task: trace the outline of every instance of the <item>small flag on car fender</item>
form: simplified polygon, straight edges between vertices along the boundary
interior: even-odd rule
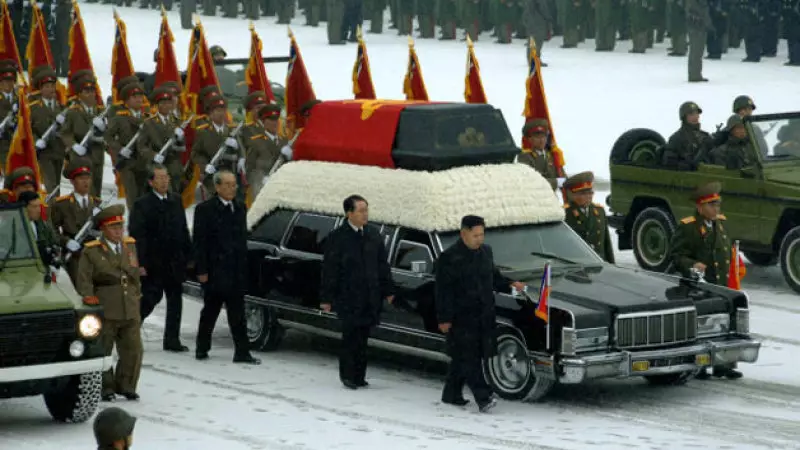
[[[535,314],[539,318],[549,324],[549,296],[551,284],[551,267],[550,263],[546,263],[545,265],[540,288],[539,299]]]
[[[731,256],[728,276],[727,287],[731,289],[741,290],[741,279],[746,275],[746,270],[744,262],[739,252],[739,243],[737,240],[731,248]]]

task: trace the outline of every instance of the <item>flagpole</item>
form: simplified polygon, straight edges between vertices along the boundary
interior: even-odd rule
[[[550,351],[550,339],[551,341],[550,332],[550,323],[551,319],[550,314],[550,300],[548,297],[547,306],[547,310],[546,333],[546,351]],[[545,266],[546,276],[546,286],[549,290],[551,281],[550,277],[551,273],[550,272],[550,261],[547,261]]]

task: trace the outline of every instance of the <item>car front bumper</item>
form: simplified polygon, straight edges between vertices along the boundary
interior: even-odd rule
[[[114,360],[112,356],[107,357],[100,357],[81,360],[55,363],[3,368],[0,368],[0,383],[10,383],[24,381],[55,378],[109,370],[114,365]]]
[[[639,351],[626,351],[564,358],[560,361],[564,373],[558,378],[562,384],[577,384],[586,380],[604,378],[622,378],[661,375],[697,370],[705,367],[743,362],[752,363],[758,360],[761,343],[747,338],[730,338],[722,340],[705,341],[689,346],[668,349]]]

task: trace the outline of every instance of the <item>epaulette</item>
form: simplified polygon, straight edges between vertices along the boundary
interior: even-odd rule
[[[694,216],[689,216],[682,219],[681,218],[681,223],[686,224],[692,223],[696,221],[696,217]]]
[[[727,220],[727,217],[723,214],[718,214],[717,217],[718,220]]]
[[[150,120],[154,120],[157,116],[154,114],[147,114],[149,115],[145,115],[143,120],[146,121]]]
[[[263,134],[256,134],[258,135],[251,136],[250,139],[253,140],[262,139],[266,139],[266,136]]]
[[[127,244],[133,244],[136,242],[135,238],[128,236],[127,236],[123,238],[123,242]]]
[[[93,240],[86,243],[84,245],[85,248],[89,248],[98,247],[102,245],[101,241],[96,239],[97,240]]]
[[[39,98],[37,98],[29,103],[29,106],[41,105],[42,103],[41,99]]]
[[[56,202],[60,202],[68,200],[72,198],[72,195],[70,194],[66,194],[68,195],[63,195],[56,198]]]
[[[118,112],[117,110],[115,114],[119,116],[123,116],[130,115],[130,112],[127,110],[119,110]]]
[[[205,123],[200,125],[199,125],[195,128],[199,130],[208,128],[211,125],[207,123]]]

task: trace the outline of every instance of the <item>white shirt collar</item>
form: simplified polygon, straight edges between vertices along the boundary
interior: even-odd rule
[[[265,136],[266,136],[274,142],[277,140],[277,137],[271,133],[265,130]]]
[[[113,253],[117,254],[121,253],[121,243],[116,243],[112,242],[105,238],[102,238],[111,250]]]
[[[348,220],[347,222],[352,229],[357,232],[361,231],[364,228],[361,228],[357,227]]]
[[[169,122],[169,120],[167,116],[163,115],[160,113],[158,113],[159,120],[163,123],[165,123],[165,124]]]
[[[34,236],[35,240],[38,240],[38,231],[36,227],[36,225],[34,221],[30,221],[30,225]]]
[[[88,206],[88,194],[86,195],[82,195],[76,192],[73,192],[73,195],[80,206],[83,206],[85,201],[86,202],[86,206]]]
[[[161,200],[166,200],[169,194],[163,195],[154,190],[152,192]]]
[[[219,132],[223,132],[225,129],[225,125],[217,125],[217,124],[212,122],[213,125],[215,129],[215,131]]]

